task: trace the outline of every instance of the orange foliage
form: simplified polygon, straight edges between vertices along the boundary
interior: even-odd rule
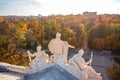
[[[93,39],[93,44],[94,48],[99,49],[99,50],[104,49],[105,45],[105,39],[103,38],[97,38]]]
[[[47,45],[52,38],[55,38],[55,34],[56,32],[60,32],[62,34],[61,39],[62,39],[69,42],[70,44],[75,46],[77,48],[81,48],[84,44],[84,42],[88,43],[88,47],[91,48],[100,49],[98,50],[106,49],[113,50],[120,49],[120,15],[108,15],[110,14],[100,15],[88,16],[77,14],[79,15],[74,15],[70,14],[72,15],[54,15],[43,17],[45,16],[40,17],[34,16],[9,16],[1,17],[0,15],[0,55],[3,56],[4,56],[3,59],[7,57],[9,57],[8,62],[15,63],[13,60],[19,60],[19,57],[16,56],[16,52],[21,52],[22,50],[29,49],[33,49],[33,46],[38,45],[40,44],[43,48],[44,49],[48,49]],[[23,62],[27,62],[25,61],[23,60]],[[0,60],[1,62],[1,57]],[[11,58],[11,62],[10,60]]]
[[[0,17],[0,22],[4,22],[4,18],[2,17]]]
[[[106,37],[106,45],[107,49],[113,49],[111,50],[115,49],[119,49],[120,47],[120,42],[119,35],[113,34],[112,34]]]
[[[29,28],[27,28],[27,24],[23,24],[23,28],[22,26],[23,31],[25,31]]]

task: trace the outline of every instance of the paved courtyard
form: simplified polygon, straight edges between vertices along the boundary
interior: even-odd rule
[[[93,61],[92,65],[94,69],[98,72],[102,73],[102,76],[103,80],[109,80],[108,76],[106,74],[105,69],[108,67],[113,65],[114,64],[116,63],[110,58],[114,57],[111,55],[97,55],[97,54],[93,56]],[[85,56],[87,60],[88,59],[90,58],[90,55],[87,55]]]

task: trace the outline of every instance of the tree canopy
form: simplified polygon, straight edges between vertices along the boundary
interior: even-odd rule
[[[21,51],[24,50],[33,49],[34,51],[37,45],[41,45],[43,48],[44,49],[48,49],[47,46],[50,40],[55,37],[56,32],[60,32],[62,35],[62,37],[61,38],[77,48],[82,48],[84,45],[84,41],[87,41],[88,43],[88,47],[94,49],[101,50],[105,49],[110,50],[120,50],[120,15],[116,14],[111,14],[113,15],[108,14],[100,15],[93,15],[89,16],[85,15],[79,15],[60,15],[42,16],[41,17],[35,16],[0,16],[0,56],[6,57],[8,58],[12,55],[19,53],[21,54]]]

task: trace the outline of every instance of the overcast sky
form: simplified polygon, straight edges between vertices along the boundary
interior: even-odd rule
[[[50,15],[53,14],[57,15],[58,14],[68,15],[69,14],[81,14],[86,11],[93,12],[98,12],[98,14],[102,14],[106,13],[113,14],[120,14],[120,0],[0,0],[0,15],[36,15],[40,14],[44,16]]]

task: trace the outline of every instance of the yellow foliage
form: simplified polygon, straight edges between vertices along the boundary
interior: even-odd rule
[[[23,24],[22,30],[25,31],[28,29],[27,26],[27,24]]]
[[[83,30],[84,32],[85,28],[84,26],[86,26],[84,24],[80,24],[81,30]]]

